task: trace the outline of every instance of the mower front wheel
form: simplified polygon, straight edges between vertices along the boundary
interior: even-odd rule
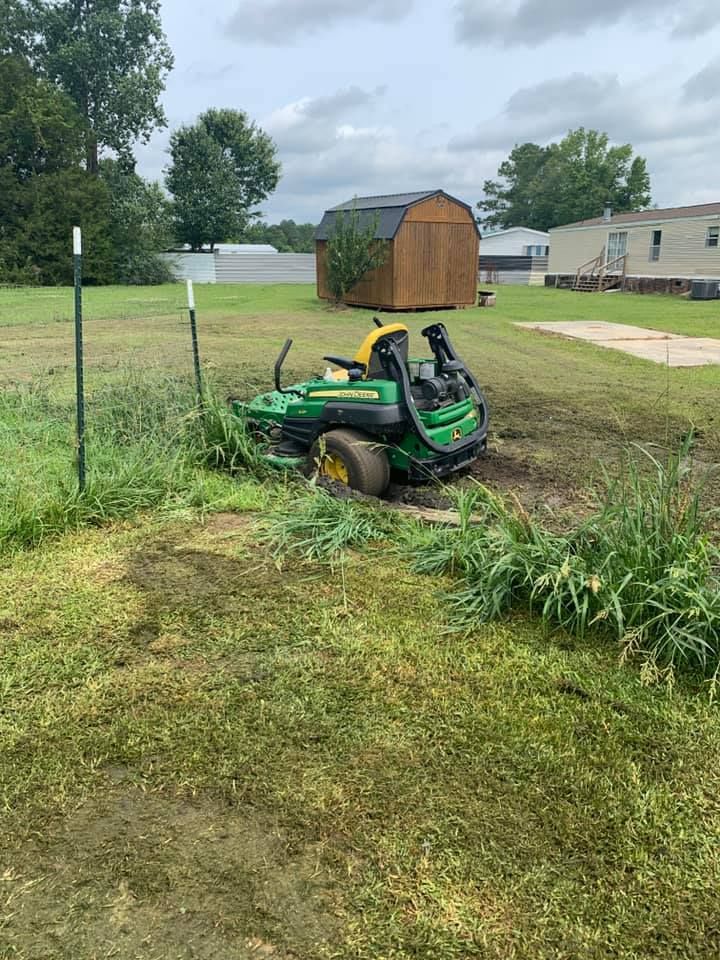
[[[385,450],[376,440],[357,430],[338,428],[324,433],[314,442],[309,455],[309,472],[343,483],[358,491],[371,496],[380,496],[388,486],[390,479],[390,464]]]

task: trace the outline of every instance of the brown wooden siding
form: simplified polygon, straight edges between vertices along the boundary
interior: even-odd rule
[[[461,306],[473,304],[476,300],[477,284],[478,238],[473,226],[467,223],[423,223],[405,221],[396,236],[395,305],[401,307],[454,305]]]
[[[467,209],[445,197],[433,197],[411,207],[407,212],[403,222],[432,222],[473,223],[472,216]]]

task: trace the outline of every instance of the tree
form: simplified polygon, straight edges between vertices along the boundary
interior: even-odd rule
[[[650,183],[645,158],[634,156],[631,144],[610,147],[608,134],[581,128],[569,132],[563,140],[545,147],[532,143],[516,146],[498,169],[498,176],[503,180],[487,180],[484,185],[485,197],[477,205],[486,215],[480,219],[488,227],[505,228],[520,225],[546,231],[554,226],[600,215],[608,204],[618,213],[646,209],[651,204]]]
[[[131,158],[133,145],[138,139],[146,143],[155,128],[167,125],[159,100],[166,76],[173,65],[173,57],[162,30],[159,0],[36,0],[38,9],[37,27],[40,37],[38,45],[38,64],[46,75],[72,98],[88,125],[86,169],[97,174],[99,152],[103,147],[113,150],[122,158]]]
[[[345,297],[367,273],[382,266],[386,259],[387,245],[385,241],[375,238],[380,218],[379,211],[375,211],[374,217],[363,225],[359,211],[354,205],[350,211],[337,211],[334,225],[327,242],[326,258],[327,280],[328,287],[336,302],[342,301]]]
[[[71,253],[72,226],[80,225],[83,232],[83,283],[88,284],[105,284],[113,281],[113,253],[109,230],[110,197],[106,186],[96,177],[79,167],[71,167],[57,172],[32,178],[26,186],[28,213],[17,236],[17,254],[19,263],[29,265],[35,281],[44,285],[71,284],[73,280],[73,265]]]
[[[116,282],[128,284],[152,284],[172,281],[173,275],[168,265],[158,254],[172,244],[172,221],[169,201],[158,184],[146,181],[121,161],[106,159],[100,163],[100,176],[109,193],[109,220],[108,231],[113,253],[113,274]]]
[[[91,282],[104,282],[111,279],[108,254],[107,221],[107,189],[79,166],[84,152],[86,127],[70,99],[47,82],[36,77],[25,60],[16,56],[1,56],[0,61],[0,243],[2,276],[7,280],[53,283],[72,281],[71,228],[78,224],[84,227],[87,241],[86,278]]]
[[[172,134],[170,144],[171,164],[166,171],[167,186],[174,199],[174,217],[177,239],[190,245],[192,250],[200,250],[205,243],[213,249],[216,242],[243,235],[251,218],[257,215],[251,208],[269,195],[279,182],[280,165],[276,158],[276,148],[271,138],[250,121],[244,112],[229,110],[210,110],[201,115],[196,125],[181,127]]]
[[[298,224],[291,220],[283,220],[278,224],[270,225],[264,222],[250,224],[242,235],[242,240],[251,243],[262,243],[271,244],[280,252],[314,253],[314,243],[315,225],[310,223]]]
[[[0,55],[10,54],[21,55],[27,55],[31,48],[34,23],[32,14],[27,5],[21,0],[0,0]]]

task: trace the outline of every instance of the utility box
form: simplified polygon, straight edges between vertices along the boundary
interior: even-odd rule
[[[708,300],[717,299],[719,294],[720,281],[714,280],[693,280],[691,284],[691,300]]]

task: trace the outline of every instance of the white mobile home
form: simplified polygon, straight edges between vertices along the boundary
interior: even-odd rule
[[[549,234],[544,232],[520,226],[482,235],[480,247],[479,270],[480,280],[489,283],[510,283],[528,285],[542,285],[548,268]]]
[[[525,256],[538,257],[547,256],[549,252],[550,234],[546,232],[520,226],[489,233],[483,233],[481,241],[484,256],[509,256],[518,257]]]
[[[720,279],[720,202],[700,205],[615,214],[607,209],[604,216],[553,228],[550,233],[549,281],[561,286],[574,286],[577,277],[591,275],[593,270],[608,266],[608,274],[624,275],[624,288],[630,290],[686,293],[693,279]]]

